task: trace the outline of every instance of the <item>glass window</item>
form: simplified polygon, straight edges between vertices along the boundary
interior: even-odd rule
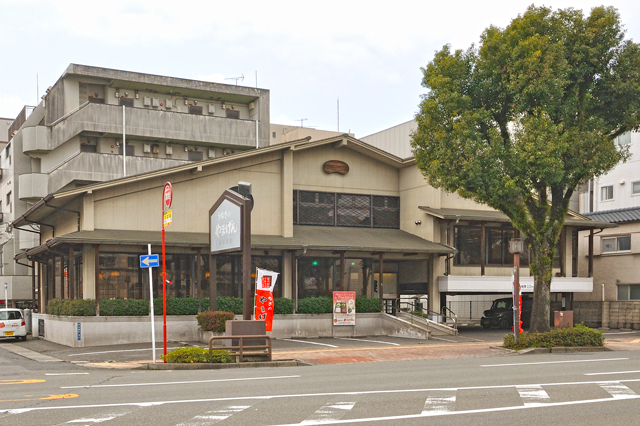
[[[614,186],[610,185],[609,186],[605,186],[601,187],[601,201],[612,200],[613,198],[613,187]]]
[[[640,181],[636,182],[633,182],[632,185],[632,194],[640,194]]]
[[[615,143],[620,146],[630,144],[631,142],[631,132],[627,132],[619,136],[615,139]]]
[[[629,299],[632,300],[640,300],[640,285],[629,285]]]
[[[621,236],[602,238],[601,253],[612,253],[624,251],[630,251],[631,249],[630,245],[631,239],[629,235],[625,236]]]
[[[359,195],[337,194],[337,225],[340,226],[363,227],[371,227],[371,197],[367,195]]]
[[[399,228],[400,208],[400,201],[399,197],[381,196],[372,196],[373,212],[373,227],[378,228]]]
[[[629,300],[629,285],[619,285],[618,288],[618,300],[620,301],[624,301]]]
[[[330,193],[298,191],[299,201],[299,210],[298,223],[301,225],[334,225],[334,213],[335,205],[334,198],[335,194]]]
[[[481,261],[481,227],[457,226],[454,229],[455,246],[458,250],[455,259],[455,264],[460,265],[480,265]]]

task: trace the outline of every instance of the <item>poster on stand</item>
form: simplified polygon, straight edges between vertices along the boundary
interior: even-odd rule
[[[256,279],[255,304],[254,315],[254,320],[261,320],[265,321],[266,327],[266,331],[272,331],[274,304],[273,291],[279,273],[263,269],[257,268]]]
[[[338,291],[333,291],[333,326],[348,325],[355,326],[356,310],[355,302],[356,296],[356,292]]]

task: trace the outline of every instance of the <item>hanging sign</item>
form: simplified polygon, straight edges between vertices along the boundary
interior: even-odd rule
[[[350,325],[355,326],[356,308],[355,306],[356,292],[333,291],[333,326],[346,325]]]
[[[272,331],[272,327],[274,306],[273,290],[279,273],[258,268],[257,267],[254,318],[256,320],[261,320],[265,321],[266,327],[266,331]]]
[[[165,227],[171,224],[172,222],[172,210],[169,210],[163,213],[163,227]]]
[[[171,207],[172,203],[173,193],[172,189],[172,185],[170,182],[166,182],[166,183],[163,190],[163,210],[167,210]]]

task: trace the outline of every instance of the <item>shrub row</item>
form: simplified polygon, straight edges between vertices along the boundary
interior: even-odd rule
[[[141,299],[100,299],[100,315],[105,316],[145,316],[149,314],[149,301]],[[47,313],[54,315],[71,316],[96,316],[96,302],[92,299],[51,299],[47,305]],[[194,315],[209,309],[209,298],[200,299],[194,298],[167,298],[167,315]],[[313,297],[298,300],[298,313],[320,314],[332,312],[332,299],[328,297]],[[218,311],[230,312],[240,316],[243,312],[243,302],[241,298],[220,296],[217,299],[217,307]],[[380,312],[379,299],[375,298],[357,297],[356,302],[356,313]],[[275,298],[274,303],[274,314],[294,314],[294,303],[292,299],[284,298]],[[154,298],[154,315],[163,315],[162,298]]]
[[[205,331],[224,332],[226,328],[226,320],[232,320],[235,318],[235,314],[231,312],[217,311],[211,311],[207,310],[196,315],[196,319],[200,329]]]
[[[517,341],[512,334],[505,336],[503,345],[505,348],[519,350],[527,348],[576,347],[575,346],[604,346],[604,337],[602,331],[591,329],[581,324],[577,324],[572,328],[561,328],[542,333],[531,333],[525,332],[519,335]]]
[[[161,357],[169,363],[225,363],[233,361],[233,357],[225,350],[213,350],[211,354],[210,354],[208,349],[192,347],[188,348],[181,348],[172,351]]]

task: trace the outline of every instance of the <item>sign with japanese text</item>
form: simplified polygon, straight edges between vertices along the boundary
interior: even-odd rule
[[[256,279],[256,284],[254,318],[256,320],[261,320],[265,321],[266,327],[266,331],[272,331],[272,327],[274,306],[273,290],[279,273],[263,269],[257,268]]]
[[[241,245],[241,207],[228,200],[223,200],[216,210],[210,215],[210,252],[226,251],[236,249],[240,249]]]
[[[172,184],[169,182],[167,182],[164,187],[163,190],[163,210],[167,210],[171,207],[172,203],[173,194],[172,189]]]
[[[169,210],[163,213],[163,227],[165,227],[171,224],[172,222],[172,210]]]
[[[355,292],[337,291],[333,291],[333,326],[346,325],[355,326],[356,310],[355,304],[356,294]]]

